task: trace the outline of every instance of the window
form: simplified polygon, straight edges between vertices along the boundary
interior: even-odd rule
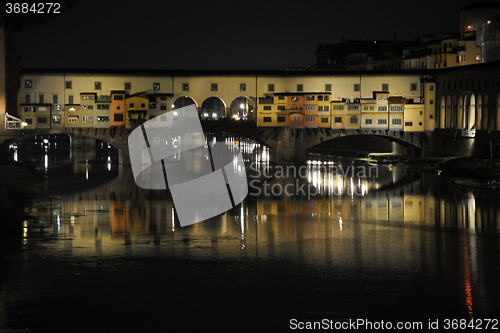
[[[93,110],[94,108],[94,106],[93,105],[89,105],[87,106],[89,110]]]
[[[116,109],[119,110],[122,108],[120,106],[116,106]]]
[[[378,109],[378,111],[387,111],[387,106],[379,106]]]
[[[434,119],[433,115],[432,114],[428,117],[431,119]]]
[[[403,106],[399,105],[393,105],[390,107],[390,111],[403,111]]]
[[[83,96],[83,100],[94,100],[94,96]]]
[[[160,106],[160,110],[167,110],[167,106],[165,104],[161,104]]]
[[[321,106],[318,106],[318,111],[321,112],[323,111],[323,106],[319,105]]]
[[[306,95],[306,100],[309,101],[314,101],[315,100],[315,96],[313,95],[308,95],[307,97]]]
[[[286,117],[282,116],[278,116],[277,119],[278,122],[286,122]]]
[[[273,84],[268,84],[268,92],[274,92],[275,90],[275,85]]]
[[[378,124],[387,124],[387,119],[378,119]]]
[[[183,83],[182,86],[182,91],[189,91],[189,83]]]
[[[97,104],[97,109],[100,110],[109,110],[110,105],[108,104]]]
[[[78,120],[77,116],[71,116],[68,118],[68,122],[77,122],[77,118]]]
[[[114,121],[117,122],[123,122],[124,115],[120,113],[121,114],[114,114]]]
[[[332,91],[332,85],[330,84],[325,84],[325,91]]]
[[[324,101],[329,101],[329,95],[324,95]]]
[[[342,117],[335,117],[334,120],[335,123],[342,123]]]
[[[350,119],[350,123],[353,124],[357,124],[358,122],[358,120],[356,116],[352,116]]]
[[[434,85],[430,85],[429,87],[430,91],[433,91],[434,89]]]
[[[55,111],[60,111],[61,109],[61,105],[55,105],[54,108]]]
[[[405,126],[413,126],[413,122],[405,122]]]
[[[294,122],[300,122],[301,121],[301,117],[299,116],[294,116],[293,119]]]
[[[44,96],[45,95],[41,94],[39,96],[39,102],[40,104],[44,104]]]
[[[47,122],[47,117],[39,117],[38,119],[38,123],[41,124],[46,124]]]
[[[306,106],[305,109],[307,111],[315,111],[316,109],[316,107],[314,106]]]
[[[293,96],[292,98],[291,96],[291,101],[299,101],[299,97],[295,96]]]
[[[277,97],[279,98],[277,99],[281,100],[285,100],[285,96],[281,95]]]
[[[353,90],[356,92],[359,92],[360,90],[360,85],[361,84],[358,83],[354,84]]]
[[[160,83],[158,82],[153,82],[153,90],[158,91],[160,90]]]
[[[365,124],[372,124],[372,119],[365,119]]]
[[[69,104],[73,104],[74,101],[73,96],[74,95],[69,95],[68,98],[68,102]]]
[[[318,95],[317,98],[318,101],[323,101],[324,96],[322,95]]]
[[[321,123],[328,123],[329,118],[326,118],[322,117],[321,119]]]
[[[53,104],[58,104],[58,96],[59,95],[55,94],[53,96]]]
[[[410,90],[412,91],[416,91],[417,89],[417,83],[410,83]]]
[[[286,106],[284,105],[279,105],[278,104],[277,109],[281,111],[286,110]]]
[[[359,105],[348,105],[348,110],[351,111],[359,111]]]
[[[65,88],[68,89],[72,89],[72,81],[65,81]]]
[[[303,90],[303,84],[297,84],[297,90],[298,92],[302,92]]]
[[[271,122],[271,117],[263,117],[263,121],[266,122]]]
[[[97,90],[101,90],[101,82],[95,82],[94,85],[95,86],[94,89]]]
[[[481,61],[482,59],[482,55],[480,54],[476,54],[476,58],[475,56],[476,61]]]
[[[35,107],[31,106],[30,107],[26,107],[24,108],[24,112],[35,112]]]
[[[313,116],[306,116],[305,119],[306,122],[315,122],[315,117]]]
[[[93,116],[85,116],[84,118],[83,116],[83,121],[86,122],[94,122]]]
[[[434,102],[435,101],[431,100],[429,101],[432,106],[434,103]]]
[[[344,110],[344,105],[340,105],[334,104],[333,106],[333,110]]]
[[[124,98],[124,96],[122,95],[114,95],[114,100],[123,100]]]
[[[143,108],[143,110],[146,106],[146,104],[145,103],[141,103],[141,108]]]
[[[272,110],[272,106],[268,105],[265,105],[263,108],[263,110]]]
[[[246,91],[246,83],[240,83],[240,89],[238,90],[242,91]]]
[[[149,108],[152,109],[156,109],[157,103],[155,102],[149,102]]]
[[[25,87],[27,89],[31,89],[32,87],[32,80],[25,80],[24,88]]]
[[[218,91],[218,84],[216,83],[211,83],[211,91]]]
[[[25,121],[28,125],[32,125],[33,123],[33,119],[32,118],[29,118],[25,119]]]
[[[109,120],[109,116],[98,116],[97,119],[98,122],[108,122]]]
[[[73,111],[72,112],[76,111],[76,107],[72,106],[73,107],[69,107],[69,111]]]
[[[124,90],[131,90],[131,82],[125,82],[124,85]]]
[[[25,94],[25,103],[30,103],[30,94]]]
[[[389,91],[389,84],[387,83],[382,83],[382,91]]]
[[[134,108],[134,103],[129,103],[129,108]]]

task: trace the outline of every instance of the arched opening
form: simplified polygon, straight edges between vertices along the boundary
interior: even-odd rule
[[[467,96],[467,100],[468,104],[466,110],[468,111],[467,114],[467,118],[466,129],[470,130],[471,129],[475,128],[476,120],[476,116],[475,99],[475,95],[473,93],[469,99]]]
[[[444,95],[442,96],[440,100],[439,107],[439,118],[438,127],[441,128],[441,129],[445,127],[446,108]]]
[[[229,111],[228,117],[236,119],[249,120],[253,120],[254,110],[255,109],[253,100],[242,96],[233,100],[230,106]]]
[[[467,94],[465,95],[464,95],[462,100],[463,100],[461,111],[461,126],[458,128],[462,129],[466,129],[468,128],[469,120],[469,113],[470,99]]]
[[[483,129],[482,122],[482,98],[480,94],[477,97],[476,103],[475,108],[476,106],[476,115],[475,122],[477,130],[481,130]]]
[[[195,102],[192,98],[185,96],[181,96],[183,97],[180,97],[175,101],[173,105],[173,109],[178,109],[189,105],[193,105],[193,104],[197,107],[196,103]]]
[[[203,119],[217,120],[222,118],[226,116],[226,107],[224,102],[220,98],[216,97],[209,97],[204,101],[202,105],[200,114]]]
[[[456,120],[455,125],[457,129],[462,129],[463,127],[463,112],[464,106],[463,99],[460,95],[457,99],[458,99],[458,102],[456,112],[455,111],[456,116]]]
[[[488,130],[490,127],[489,122],[490,120],[489,111],[488,94],[484,94],[484,96],[482,100],[482,129]]]
[[[450,96],[448,94],[446,101],[446,111],[445,128],[451,128],[453,125],[453,116],[452,101]]]

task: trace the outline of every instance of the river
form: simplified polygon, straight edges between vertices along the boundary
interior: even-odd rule
[[[45,180],[35,186],[40,196],[27,210],[34,218],[23,222],[22,250],[15,256],[15,264],[0,291],[0,332],[151,332],[216,330],[221,331],[282,331],[320,325],[324,328],[360,320],[373,325],[420,322],[424,329],[435,322],[441,329],[453,322],[478,324],[480,319],[500,319],[500,237],[498,223],[500,219],[500,191],[461,186],[435,174],[422,174],[405,166],[391,165],[371,165],[366,162],[312,155],[304,166],[269,165],[267,150],[248,140],[230,138],[243,152],[249,184],[249,194],[241,204],[217,217],[184,228],[176,224],[174,204],[166,191],[140,189],[135,185],[130,166],[116,164],[116,153],[106,149],[77,149],[60,152],[45,148],[15,152],[15,160],[32,160],[45,174]]]

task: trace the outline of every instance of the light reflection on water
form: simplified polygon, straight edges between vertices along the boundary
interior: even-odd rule
[[[455,298],[447,301],[460,309],[457,318],[489,314],[498,306],[499,289],[496,281],[500,276],[496,264],[499,258],[498,207],[499,192],[491,190],[479,190],[462,187],[434,175],[421,175],[406,167],[391,165],[374,167],[362,162],[348,160],[312,161],[303,166],[273,166],[268,163],[268,150],[244,141],[238,143],[244,153],[250,185],[249,194],[242,204],[215,218],[183,228],[176,225],[173,202],[165,192],[136,188],[129,167],[112,164],[72,163],[64,181],[48,180],[65,186],[56,188],[45,185],[46,197],[38,200],[27,210],[35,219],[25,222],[23,243],[29,254],[51,256],[89,267],[98,267],[103,271],[116,272],[123,263],[122,258],[160,258],[219,261],[248,259],[260,262],[286,262],[305,269],[312,267],[323,275],[348,280],[352,278],[369,281],[386,278],[392,281],[409,281],[419,276],[430,280]],[[385,296],[411,300],[412,292],[393,285],[377,285]],[[345,172],[365,168],[373,173]],[[100,265],[101,260],[107,260],[107,265]]]

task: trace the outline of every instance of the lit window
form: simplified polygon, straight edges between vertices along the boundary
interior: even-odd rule
[[[189,91],[189,83],[183,83],[182,86],[182,91]]]
[[[95,88],[93,89],[97,90],[101,90],[101,82],[95,82]]]
[[[154,82],[153,85],[153,90],[160,90],[160,83],[158,82]]]
[[[482,55],[480,54],[476,54],[476,61],[481,61],[482,59]]]
[[[27,89],[31,89],[32,87],[32,80],[25,80],[25,88]]]
[[[240,83],[240,91],[246,91],[246,83]]]

